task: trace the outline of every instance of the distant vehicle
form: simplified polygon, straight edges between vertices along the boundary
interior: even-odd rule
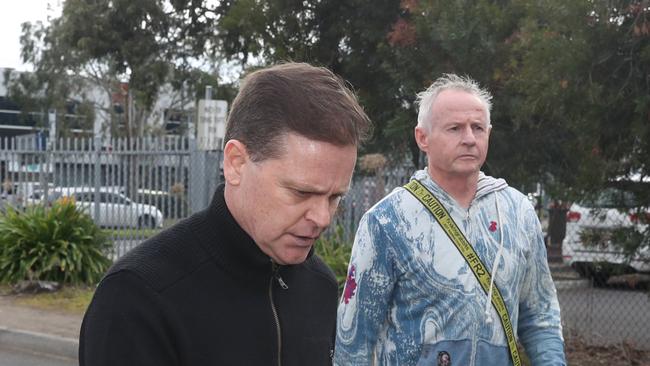
[[[118,190],[113,187],[100,187],[99,192],[99,217],[95,217],[95,189],[92,187],[56,187],[48,190],[48,195],[47,199],[49,203],[54,201],[63,197],[73,197],[76,206],[81,208],[92,217],[97,224],[104,227],[161,228],[163,223],[163,215],[159,209],[152,205],[134,202]],[[45,198],[44,191],[35,191],[29,199],[30,203],[42,203]]]
[[[138,188],[133,195],[133,199],[139,202],[156,206],[163,214],[165,218],[172,219],[186,218],[188,209],[186,203],[183,198],[182,194],[173,194],[168,191],[160,190],[155,190],[143,188]]]
[[[644,232],[650,219],[650,212],[646,209],[639,206],[632,194],[614,187],[610,187],[603,190],[592,198],[586,198],[577,203],[573,203],[567,213],[567,222],[566,235],[562,245],[562,254],[564,263],[571,265],[578,273],[586,277],[591,277],[599,284],[605,283],[612,274],[640,272],[650,272],[650,254],[646,247],[642,252],[638,252],[631,256],[624,253],[621,243],[616,243],[616,230],[622,228],[632,228],[640,233]]]
[[[37,181],[19,181],[15,182],[10,182],[11,189],[7,189],[6,182],[3,184],[2,195],[0,196],[2,199],[10,202],[17,207],[21,207],[30,202],[28,197],[31,197],[35,191],[38,191],[42,189],[42,183]],[[52,183],[47,183],[48,187],[52,188],[54,187]]]

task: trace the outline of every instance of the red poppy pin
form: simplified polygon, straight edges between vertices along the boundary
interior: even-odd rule
[[[494,221],[492,221],[490,222],[489,231],[494,232],[497,230],[497,223]]]

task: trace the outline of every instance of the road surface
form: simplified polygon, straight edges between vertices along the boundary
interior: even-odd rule
[[[78,366],[78,361],[75,359],[70,359],[34,353],[27,351],[0,346],[0,366]]]

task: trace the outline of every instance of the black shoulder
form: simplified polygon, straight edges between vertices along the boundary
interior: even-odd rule
[[[201,245],[199,237],[196,232],[196,227],[204,218],[203,212],[190,217],[146,240],[131,250],[117,261],[108,271],[106,276],[122,271],[129,271],[140,277],[150,286],[157,291],[161,291],[183,278],[194,271],[205,262],[210,259]]]
[[[309,270],[324,278],[328,281],[332,283],[333,285],[337,286],[336,278],[334,273],[330,267],[315,253],[304,262],[304,266]]]

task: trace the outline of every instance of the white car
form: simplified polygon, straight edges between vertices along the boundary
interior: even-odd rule
[[[596,282],[605,283],[609,275],[626,272],[650,272],[650,255],[646,247],[632,256],[626,254],[620,244],[616,242],[616,230],[622,228],[635,228],[640,234],[646,230],[650,213],[639,209],[632,194],[614,188],[607,188],[599,193],[597,197],[572,204],[567,214],[566,235],[562,245],[563,262],[570,265],[580,274],[587,277],[593,277]]]
[[[133,201],[119,191],[110,187],[100,187],[98,197],[95,193],[95,189],[91,187],[57,187],[48,191],[48,203],[63,197],[70,197],[74,198],[75,204],[89,214],[98,225],[106,227],[162,228],[163,223],[163,216],[160,210],[152,205],[133,202]],[[43,193],[39,191],[33,194],[30,201],[33,202],[37,201],[42,202],[44,198]],[[96,217],[96,197],[99,198],[98,211],[99,217]]]

